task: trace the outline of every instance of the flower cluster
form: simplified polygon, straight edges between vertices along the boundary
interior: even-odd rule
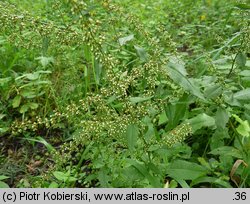
[[[182,142],[186,139],[188,135],[192,133],[192,128],[189,123],[185,123],[178,126],[172,130],[168,133],[163,136],[161,144],[165,144],[169,147],[172,147],[174,144]]]

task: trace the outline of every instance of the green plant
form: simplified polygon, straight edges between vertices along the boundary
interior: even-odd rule
[[[25,176],[15,184],[21,187],[180,187],[250,187],[249,166],[249,124],[250,118],[249,35],[248,5],[243,2],[210,0],[202,1],[133,1],[129,0],[121,1],[71,1],[73,0],[35,2],[33,6],[37,13],[27,6],[32,1],[26,0],[22,5],[14,0],[0,2],[0,56],[2,69],[0,73],[0,135],[4,138],[3,153],[8,161],[12,161],[8,154],[8,143],[13,140],[21,146],[26,146],[28,141],[33,147],[41,145],[45,146],[53,162],[39,175]]]
[[[0,178],[0,188],[9,188],[8,184],[3,181],[4,180],[8,179],[9,178],[3,175],[1,175]]]

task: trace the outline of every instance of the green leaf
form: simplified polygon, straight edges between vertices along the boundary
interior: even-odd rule
[[[0,78],[0,86],[3,86],[10,81],[11,81],[11,77],[6,77],[8,78]]]
[[[1,128],[0,126],[0,134],[6,133],[9,129],[10,128],[6,127]]]
[[[245,77],[250,77],[250,70],[244,70],[240,72],[239,75]]]
[[[58,183],[57,183],[53,181],[49,186],[48,188],[58,188],[59,187]]]
[[[224,129],[225,128],[227,123],[228,123],[229,117],[227,111],[223,108],[221,108],[219,107],[216,113],[215,122],[217,127],[220,128]]]
[[[149,181],[150,185],[152,185],[152,187],[158,187],[158,188],[162,186],[158,179],[151,174],[146,167],[145,164],[141,163],[138,162],[131,159],[127,159],[128,163],[129,163],[135,168]]]
[[[55,171],[54,173],[53,171],[53,175],[56,176],[54,177],[60,181],[66,181],[68,177],[67,174],[66,176],[64,172]]]
[[[84,45],[84,57],[86,60],[86,61],[90,62],[92,57],[92,54],[91,49],[89,45]]]
[[[216,155],[225,155],[234,157],[239,159],[243,157],[241,152],[237,149],[233,147],[229,146],[222,146],[224,147],[220,147],[213,150],[209,152],[209,154]]]
[[[185,68],[185,64],[182,60],[175,57],[170,57],[168,65],[169,67],[174,68],[174,69],[179,71],[183,76],[187,76],[188,74]]]
[[[108,171],[105,167],[105,170],[104,168],[100,171],[99,171],[98,175],[98,179],[100,182],[102,188],[106,188],[110,187],[109,180],[110,182],[110,176],[108,175]]]
[[[34,91],[29,90],[25,89],[21,91],[20,94],[24,97],[29,99],[34,98],[37,96],[36,92]]]
[[[177,71],[176,67],[169,67],[168,65],[167,69],[170,77],[175,83],[180,85],[183,89],[190,92],[194,95],[201,99],[204,99],[204,97],[200,91],[199,87],[198,87],[195,85],[194,85],[193,81],[189,79],[178,70]]]
[[[178,186],[178,185],[177,181],[173,180],[171,180],[169,184],[169,188],[177,188]]]
[[[43,138],[39,136],[34,139],[32,138],[25,138],[26,140],[40,143],[44,145],[48,150],[50,152],[55,151],[55,148],[50,144]]]
[[[0,120],[2,120],[6,115],[7,114],[0,114]]]
[[[128,42],[134,39],[134,35],[132,33],[131,35],[124,37],[118,39],[119,44],[122,46],[126,44]]]
[[[187,110],[187,104],[185,103],[178,103],[176,104],[170,104],[166,105],[165,110],[166,115],[169,121],[166,128],[166,131],[168,131],[176,127],[179,123],[184,117]]]
[[[207,174],[207,172],[206,168],[195,163],[182,160],[175,160],[167,167],[167,171],[166,172],[170,177],[175,179],[176,180],[193,180],[198,178]]]
[[[54,63],[54,58],[52,57],[48,57],[40,56],[42,57],[37,57],[36,60],[39,60],[42,65],[44,68],[51,63]]]
[[[137,126],[138,125],[131,124],[129,125],[128,125],[126,133],[127,142],[129,150],[133,151],[137,142],[137,139],[139,134],[139,130]]]
[[[179,183],[182,188],[190,188],[190,187],[185,180],[177,178],[174,179]]]
[[[34,110],[35,109],[36,109],[40,106],[38,105],[40,104],[36,103],[30,102],[32,103],[28,103],[29,107]]]
[[[236,129],[239,134],[245,137],[249,137],[250,135],[250,127],[248,121],[243,121],[243,123],[239,125]]]
[[[168,117],[166,116],[166,112],[164,111],[159,115],[159,119],[158,124],[159,126],[166,123],[167,121],[168,123]]]
[[[228,188],[232,188],[232,185],[231,187],[230,183],[227,182],[220,179],[221,178],[210,177],[204,176],[206,177],[201,177],[196,179],[191,182],[191,186],[194,186],[201,183],[207,183],[220,185],[221,187]]]
[[[39,78],[39,74],[40,73],[36,72],[32,74],[31,73],[26,75],[26,78],[30,80],[37,80]]]
[[[202,113],[195,117],[188,120],[188,122],[192,127],[192,131],[195,132],[197,130],[202,128],[203,127],[210,127],[215,125],[215,119],[213,117],[206,115],[208,114]]]
[[[237,7],[243,10],[249,10],[250,8],[250,6],[248,4],[240,3],[235,5],[237,6],[235,7]]]
[[[152,98],[154,97],[152,96],[148,97],[130,97],[130,99],[129,99],[131,103],[135,104],[138,103],[147,101],[151,99]]]
[[[250,135],[250,126],[247,120],[244,121],[237,116],[238,115],[233,114],[232,115],[240,124],[236,129],[239,134],[245,137],[249,137]]]
[[[4,182],[0,181],[0,188],[9,188],[9,185]]]
[[[208,162],[202,157],[199,157],[197,158],[200,164],[209,170],[211,170],[211,168]]]
[[[77,180],[76,178],[70,176],[70,172],[69,171],[65,173],[64,172],[56,171],[52,173],[54,174],[52,175],[56,176],[54,177],[60,181],[67,182],[73,182]]]
[[[28,111],[29,107],[29,105],[27,104],[23,104],[25,105],[22,105],[19,111],[19,112],[23,114],[24,113]]]
[[[9,177],[2,175],[0,175],[0,181],[4,180],[9,178]]]
[[[155,131],[154,126],[151,122],[147,124],[147,131],[144,135],[145,140],[146,142],[150,142],[153,136],[154,138],[155,134]]]
[[[148,56],[144,48],[138,46],[134,46],[134,48],[135,48],[140,59],[140,60],[144,62],[147,61]]]
[[[212,85],[207,87],[206,89],[205,87],[204,94],[207,99],[212,99],[217,97],[222,94],[222,89],[221,85],[215,84],[217,85]]]
[[[97,84],[99,85],[100,84],[101,74],[102,76],[102,72],[103,68],[102,70],[102,64],[96,60],[94,61],[95,75],[95,79]]]
[[[36,138],[36,142],[42,143],[48,150],[50,152],[55,151],[55,148],[50,144],[43,138],[39,136],[37,137]]]
[[[240,67],[244,67],[246,65],[246,61],[247,59],[245,54],[244,53],[240,53],[238,54],[237,55],[236,60],[236,64]]]
[[[15,97],[12,102],[12,107],[15,108],[19,107],[21,102],[21,97],[22,96],[19,95],[15,96]]]
[[[239,100],[250,101],[250,88],[249,88],[242,90],[234,94],[233,97],[234,99]]]

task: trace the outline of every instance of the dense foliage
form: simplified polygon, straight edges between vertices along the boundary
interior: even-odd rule
[[[26,0],[5,0],[0,3],[0,187],[192,187],[250,187],[250,57],[249,1],[217,0],[151,0],[145,1],[119,0],[56,0],[52,1]]]

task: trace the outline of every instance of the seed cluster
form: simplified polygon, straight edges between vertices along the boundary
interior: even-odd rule
[[[182,142],[186,139],[188,135],[192,133],[192,128],[189,123],[185,123],[178,126],[172,130],[168,133],[163,136],[162,141],[164,145],[165,143],[168,147],[172,147],[174,144]]]

